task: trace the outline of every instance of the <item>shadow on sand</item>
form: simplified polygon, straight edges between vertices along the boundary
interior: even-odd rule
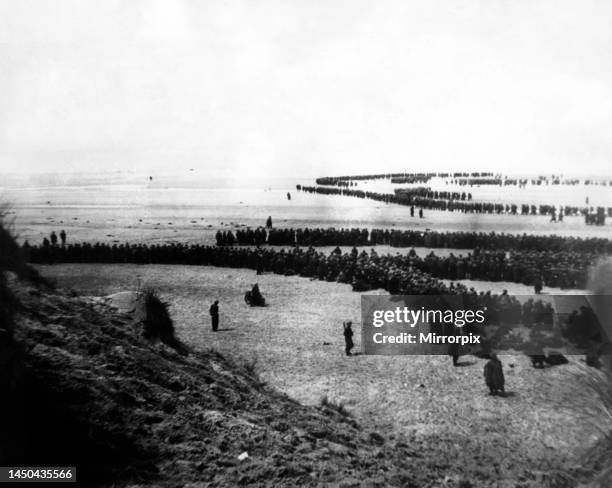
[[[460,367],[464,367],[471,366],[476,364],[476,361],[459,361],[453,366]]]

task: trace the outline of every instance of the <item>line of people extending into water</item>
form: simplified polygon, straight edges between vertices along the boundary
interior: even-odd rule
[[[462,186],[480,186],[485,185],[526,187],[529,183],[533,186],[562,185],[576,186],[581,184],[588,185],[612,186],[612,180],[600,179],[589,179],[567,178],[562,175],[539,176],[526,178],[510,177],[501,173],[485,172],[402,172],[398,173],[387,173],[363,175],[324,177],[316,178],[315,184],[326,186],[355,186],[357,181],[387,179],[396,184],[427,183],[433,178],[443,179],[446,184],[454,184]]]
[[[471,194],[452,192],[436,192],[425,188],[395,189],[393,193],[384,193],[352,189],[323,186],[305,186],[297,185],[298,191],[328,195],[337,195],[368,199],[389,204],[396,204],[412,207],[411,215],[414,215],[414,206],[418,207],[420,212],[424,209],[467,213],[488,214],[531,215],[543,215],[548,216],[555,221],[562,221],[564,216],[584,216],[586,224],[604,225],[606,217],[612,217],[612,207],[592,206],[580,206],[541,204],[507,204],[477,201],[471,201]]]

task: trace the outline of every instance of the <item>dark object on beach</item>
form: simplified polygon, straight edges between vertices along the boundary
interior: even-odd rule
[[[269,216],[266,221],[266,228],[271,229],[273,225],[272,224],[272,220],[271,216]]]
[[[62,229],[60,233],[60,237],[62,245],[63,246],[65,246],[66,242],[66,232]]]
[[[530,356],[533,368],[544,368],[544,364],[546,361],[546,356],[543,354],[540,354],[536,355],[532,355]]]
[[[217,299],[211,306],[209,310],[209,312],[211,316],[212,326],[212,331],[215,332],[218,330],[219,320],[219,305],[218,307],[219,302]]]
[[[423,210],[421,207],[419,210],[419,218],[423,218]]]
[[[265,306],[265,300],[261,294],[259,289],[258,284],[255,284],[250,291],[247,291],[244,298],[245,302],[252,307],[254,306],[258,306],[262,307]]]
[[[51,243],[53,246],[57,245],[57,243],[58,239],[56,233],[55,235],[55,231],[52,231],[50,237]]]
[[[551,365],[561,365],[566,364],[569,362],[565,356],[558,352],[551,352],[546,358],[546,362]]]
[[[343,333],[345,341],[345,353],[347,356],[351,356],[351,351],[354,346],[353,340],[352,321],[343,322],[343,329],[344,327]]]
[[[534,286],[534,290],[536,294],[540,294],[543,288],[543,281],[541,276],[539,276],[535,279]]]
[[[290,192],[287,192],[287,198],[290,202],[291,199],[291,195]]]
[[[452,357],[453,365],[454,366],[458,366],[458,361],[460,356],[459,351],[459,345],[457,344],[450,344],[448,350],[448,354]]]
[[[503,396],[505,394],[504,387],[505,380],[504,377],[502,364],[495,353],[491,353],[489,361],[484,365],[484,374],[486,386],[489,388],[491,395],[497,395],[498,393]]]

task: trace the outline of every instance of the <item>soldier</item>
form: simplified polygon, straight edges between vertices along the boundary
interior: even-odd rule
[[[51,243],[54,247],[57,243],[57,236],[53,230],[50,236],[51,242]]]
[[[353,339],[352,322],[348,321],[343,323],[344,330],[343,333],[345,341],[345,352],[346,356],[352,356],[351,351],[354,346]]]
[[[534,290],[536,294],[540,294],[543,288],[543,280],[541,275],[537,275],[539,276],[535,279],[534,286]]]
[[[423,209],[421,208],[419,208],[419,218],[423,218]]]
[[[212,331],[215,332],[218,330],[219,320],[219,305],[218,307],[219,302],[217,299],[211,306],[209,312],[211,316],[212,322]]]
[[[271,216],[269,216],[266,221],[266,228],[271,229],[272,227],[272,220]]]
[[[485,382],[490,391],[490,395],[495,395],[500,394],[500,396],[504,396],[505,392],[504,387],[504,382],[503,367],[501,362],[497,357],[496,353],[491,353],[489,361],[484,365],[484,372]]]
[[[60,233],[60,237],[62,244],[62,246],[65,246],[66,242],[66,234],[64,230],[62,229]]]
[[[448,354],[452,357],[453,365],[454,366],[459,366],[459,362],[458,361],[460,356],[459,345],[457,344],[450,344],[448,348]]]
[[[265,300],[260,291],[259,288],[258,283],[254,284],[250,292],[251,301],[250,304],[252,306],[265,306]]]

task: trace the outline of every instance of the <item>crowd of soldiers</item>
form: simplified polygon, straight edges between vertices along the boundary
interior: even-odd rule
[[[588,215],[598,215],[612,217],[612,207],[574,206],[567,205],[560,206],[545,204],[535,205],[523,204],[519,205],[487,202],[473,202],[471,193],[459,192],[437,192],[421,187],[406,189],[396,189],[393,194],[351,189],[322,186],[309,186],[295,185],[299,191],[329,195],[338,195],[369,199],[380,202],[444,211],[484,214],[537,215],[551,216],[558,213],[561,221],[564,216],[585,216],[585,220],[589,224]]]
[[[255,229],[248,228],[237,230],[235,236],[231,231],[217,232],[216,239],[218,245],[260,245],[265,244],[283,246],[365,246],[388,245],[394,247],[416,247],[462,249],[537,251],[572,252],[594,254],[612,254],[612,239],[591,237],[585,238],[571,236],[518,234],[487,232],[450,232],[388,229],[346,228],[287,228],[266,230],[260,227]]]
[[[158,245],[133,244],[113,245],[100,243],[92,244],[84,243],[65,246],[34,246],[28,248],[29,260],[34,263],[71,262],[206,265],[225,267],[254,269],[257,273],[270,272],[281,275],[295,275],[326,281],[351,284],[354,291],[365,291],[373,289],[384,289],[393,294],[416,295],[462,295],[467,308],[486,307],[488,324],[519,324],[550,323],[553,311],[549,304],[531,299],[522,305],[516,298],[505,293],[478,292],[459,283],[443,281],[427,270],[440,271],[430,262],[410,256],[377,255],[375,251],[358,253],[357,248],[344,254],[338,249],[326,255],[313,248],[284,250],[191,245],[177,243]]]
[[[598,261],[599,255],[571,252],[531,251],[486,251],[478,249],[466,255],[460,254],[456,256],[452,253],[448,256],[443,257],[436,255],[432,252],[423,259],[414,256],[411,262],[420,269],[437,277],[453,280],[473,279],[487,281],[505,281],[514,282],[536,287],[540,281],[551,287],[555,287],[563,289],[585,289],[588,281],[588,269]]]
[[[450,183],[462,186],[479,186],[483,185],[506,186],[518,186],[522,188],[526,187],[529,183],[534,186],[553,185],[566,185],[575,186],[580,184],[582,180],[575,178],[566,178],[561,175],[540,176],[529,178],[518,178],[490,172],[456,172],[452,173],[442,172],[429,172],[425,173],[419,172],[390,173],[329,177],[323,177],[315,179],[316,185],[333,186],[354,186],[356,181],[384,179],[390,179],[391,183],[408,184],[427,182],[433,178],[441,178],[446,180],[446,184]],[[612,180],[605,180],[585,179],[582,184],[586,185],[612,186]]]
[[[431,180],[432,176],[428,175],[412,175],[410,176],[392,177],[389,181],[393,184],[420,184],[427,183]]]
[[[599,255],[570,252],[532,251],[486,251],[477,249],[465,255],[438,256],[432,252],[424,258],[418,256],[413,248],[407,255],[378,255],[374,249],[367,253],[353,248],[350,253],[344,253],[338,248],[328,255],[317,252],[312,246],[305,251],[298,247],[291,250],[266,248],[241,248],[221,246],[188,245],[176,243],[162,245],[128,244],[83,243],[64,246],[25,246],[28,257],[34,263],[73,262],[85,262],[163,264],[210,264],[220,266],[243,267],[283,274],[296,274],[352,284],[355,289],[364,290],[383,288],[394,294],[443,294],[459,285],[446,285],[442,280],[458,280],[469,279],[491,281],[511,281],[533,286],[541,282],[551,287],[582,289],[586,287],[589,266],[594,264]]]
[[[450,176],[449,173],[437,173],[433,172],[425,173],[412,173],[402,172],[400,173],[387,173],[363,175],[324,177],[317,178],[315,181],[317,185],[332,186],[353,186],[355,180],[356,181],[386,179],[403,178],[416,178],[429,180],[433,177],[446,177]]]
[[[54,246],[58,245],[58,235],[54,232],[56,231],[52,231],[50,234],[49,238],[45,237],[44,239],[43,237],[43,245],[46,246]],[[65,230],[61,230],[59,234],[59,237],[61,241],[61,246],[65,246],[67,237]]]

